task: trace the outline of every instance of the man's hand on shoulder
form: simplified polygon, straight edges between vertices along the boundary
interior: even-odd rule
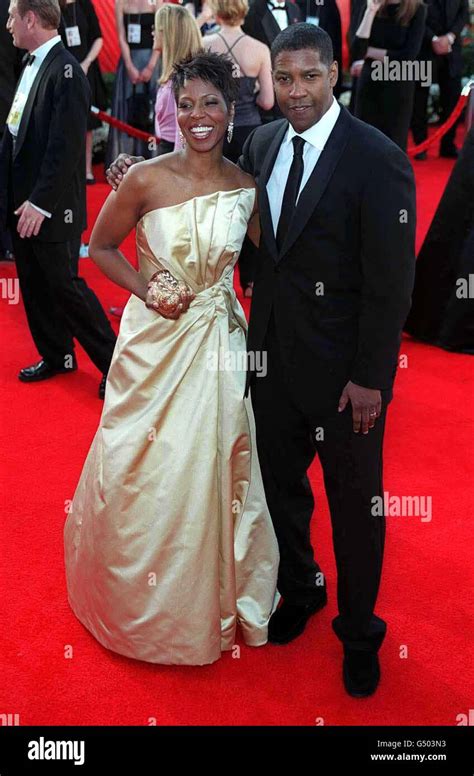
[[[110,186],[116,191],[124,177],[131,166],[139,162],[145,161],[145,157],[136,157],[121,153],[115,160],[106,171],[106,179]]]

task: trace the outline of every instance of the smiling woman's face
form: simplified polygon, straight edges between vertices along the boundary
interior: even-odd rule
[[[177,111],[177,117],[179,126],[186,142],[193,149],[199,151],[208,151],[222,141],[234,111],[228,108],[221,92],[208,82],[198,79],[186,80],[184,85],[180,90]]]

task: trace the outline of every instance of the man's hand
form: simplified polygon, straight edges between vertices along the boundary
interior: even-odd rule
[[[435,54],[440,55],[445,55],[451,52],[452,48],[450,40],[448,35],[443,35],[432,40],[432,47]]]
[[[38,235],[45,216],[38,211],[26,200],[15,212],[15,214],[20,216],[17,226],[18,235],[22,238],[28,238]]]
[[[124,153],[121,153],[115,160],[106,171],[106,179],[110,186],[115,190],[117,190],[124,176],[132,165],[139,162],[145,161],[145,157],[134,157]]]
[[[352,406],[353,426],[354,433],[358,433],[362,430],[362,434],[368,434],[369,429],[375,426],[376,419],[380,416],[382,407],[380,390],[364,388],[349,381],[344,388],[339,401],[338,411],[342,412],[350,401]]]

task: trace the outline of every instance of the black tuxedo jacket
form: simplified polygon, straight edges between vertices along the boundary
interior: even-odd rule
[[[259,206],[262,231],[249,325],[248,344],[249,353],[262,350],[272,308],[283,364],[301,404],[308,412],[333,412],[346,381],[385,392],[386,401],[390,399],[397,363],[402,328],[409,310],[414,278],[416,213],[414,176],[407,156],[381,132],[350,115],[344,107],[309,180],[300,195],[286,239],[280,252],[276,246],[266,186],[288,125],[285,119],[256,128],[247,140],[239,163],[242,169],[255,176],[259,186]]]
[[[243,25],[244,32],[271,47],[274,40],[281,30],[272,13],[268,8],[266,0],[253,0],[250,4],[249,10]],[[301,13],[298,6],[288,0],[287,1],[289,23],[296,23],[302,21]]]
[[[425,0],[428,8],[424,38],[419,56],[420,59],[431,59],[434,55],[431,44],[432,39],[434,35],[441,36],[452,31],[456,36],[451,53],[442,56],[448,60],[450,74],[454,77],[460,77],[463,71],[461,39],[460,35],[463,28],[469,22],[469,0]]]
[[[45,218],[41,227],[38,239],[45,242],[66,242],[76,237],[84,230],[86,222],[85,146],[88,114],[90,105],[90,89],[87,79],[78,62],[59,41],[50,51],[43,62],[28,97],[15,146],[10,131],[6,128],[0,150],[0,224],[5,225],[13,210],[27,200],[52,214],[52,218]]]

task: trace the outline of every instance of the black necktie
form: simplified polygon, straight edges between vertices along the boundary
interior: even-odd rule
[[[25,54],[22,60],[22,65],[25,66],[31,65],[33,63],[35,59],[35,55],[33,55],[29,53],[28,53],[26,54]]]
[[[294,149],[293,160],[289,172],[284,192],[281,211],[277,229],[276,240],[279,251],[282,247],[295,209],[304,169],[303,152],[305,140],[299,136],[295,136],[292,141]]]

